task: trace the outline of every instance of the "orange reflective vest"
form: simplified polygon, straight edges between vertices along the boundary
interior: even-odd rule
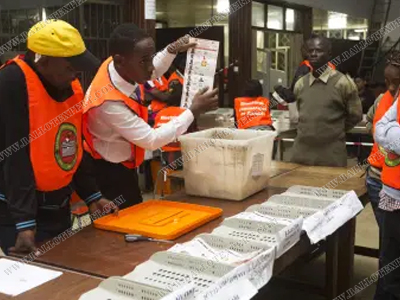
[[[93,108],[101,106],[106,101],[121,101],[137,115],[146,122],[148,121],[148,111],[146,107],[140,103],[144,98],[144,89],[142,85],[139,85],[140,95],[138,95],[139,100],[137,101],[125,95],[117,89],[115,88],[110,79],[108,72],[108,65],[112,60],[111,56],[102,64],[98,72],[94,78],[83,102],[83,134],[85,138],[85,150],[91,154],[96,159],[102,159],[101,155],[95,151],[93,143],[93,137],[88,128],[88,111]],[[145,150],[131,143],[131,160],[122,163],[129,168],[136,168],[143,162]]]
[[[386,155],[385,160],[385,164],[383,167],[381,175],[381,179],[384,185],[400,190],[400,155],[391,152],[387,152]],[[399,122],[400,124],[400,100],[398,97],[397,108],[397,122]]]
[[[313,67],[312,66],[308,60],[304,60],[300,65],[300,66],[305,65],[311,70],[309,71],[313,71]],[[328,62],[328,65],[331,69],[336,70],[336,66],[334,65],[330,62]]]
[[[272,125],[272,120],[270,114],[269,99],[262,97],[253,98],[249,97],[241,97],[235,99],[235,108],[237,127],[240,129],[246,129],[251,127],[260,126],[268,126]]]
[[[158,79],[154,80],[153,81],[154,84],[156,89],[162,92],[167,91],[168,89],[169,80],[166,79],[165,76],[162,76],[159,81]],[[166,107],[166,103],[161,102],[154,99],[154,100],[151,101],[151,108],[153,112],[157,112]]]
[[[70,184],[82,158],[83,151],[82,146],[82,132],[81,128],[82,114],[82,101],[84,97],[83,91],[78,79],[74,80],[71,84],[74,94],[69,98],[63,102],[58,102],[50,97],[37,74],[31,68],[22,58],[22,56],[18,56],[7,62],[4,66],[15,62],[20,68],[24,74],[26,83],[29,105],[29,119],[30,133],[29,137],[30,147],[30,158],[34,173],[37,190],[45,192],[54,191],[64,187]]]
[[[170,83],[175,80],[178,80],[182,86],[184,82],[184,78],[175,71],[175,72],[172,73],[168,80],[168,88],[170,84]]]
[[[391,93],[387,91],[382,98],[379,103],[376,110],[373,121],[373,126],[372,130],[374,131],[376,124],[385,114],[393,104],[394,98]],[[368,162],[374,167],[378,169],[382,169],[385,163],[385,157],[386,153],[384,149],[383,149],[376,143],[374,143],[372,150],[368,158]]]
[[[180,115],[181,114],[185,111],[185,109],[178,107],[169,107],[160,111],[157,115],[155,119],[155,123],[154,128],[157,128],[169,122]],[[172,152],[181,151],[180,141],[174,141],[162,147],[162,150],[166,152]]]

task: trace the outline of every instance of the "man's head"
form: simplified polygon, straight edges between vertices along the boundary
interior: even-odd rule
[[[365,89],[367,82],[364,76],[363,76],[360,75],[355,78],[355,82],[359,92],[363,91]]]
[[[113,58],[115,66],[119,74],[127,81],[133,83],[144,83],[151,79],[154,70],[153,61],[153,56],[155,52],[155,44],[152,38],[143,30],[138,27],[134,24],[120,24],[112,33],[109,42],[110,53]]]
[[[260,97],[263,95],[263,91],[261,83],[257,80],[249,80],[245,83],[244,92],[244,96],[247,97]]]
[[[385,69],[385,81],[387,88],[394,97],[400,85],[400,51],[393,51],[390,55],[388,59],[386,68]]]
[[[33,26],[28,33],[27,44],[28,54],[34,62],[39,73],[52,85],[60,89],[67,88],[76,77],[78,71],[96,71],[101,62],[89,52],[86,48],[83,40],[77,29],[66,22],[61,20],[47,20],[38,23]]]
[[[308,53],[308,59],[315,71],[329,62],[331,55],[332,46],[330,41],[324,36],[313,35],[307,42],[306,45]]]

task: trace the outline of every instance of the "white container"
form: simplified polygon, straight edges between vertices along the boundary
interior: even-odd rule
[[[268,185],[272,155],[273,143],[277,133],[270,131],[264,131],[229,129],[214,128],[198,132],[184,135],[179,138],[182,148],[184,168],[185,185],[186,193],[191,195],[240,201],[263,189]]]

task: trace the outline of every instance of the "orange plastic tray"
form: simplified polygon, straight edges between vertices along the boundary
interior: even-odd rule
[[[145,202],[120,211],[118,216],[112,215],[108,215],[94,221],[94,226],[99,229],[124,233],[136,234],[159,239],[173,240],[186,233],[222,215],[222,209],[212,207],[176,202],[156,200],[150,200]]]

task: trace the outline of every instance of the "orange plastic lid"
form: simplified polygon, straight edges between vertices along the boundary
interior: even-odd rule
[[[112,215],[108,215],[94,221],[94,226],[99,229],[124,233],[136,234],[159,239],[173,240],[186,233],[222,215],[222,209],[211,207],[177,202],[154,200],[150,200],[145,202],[120,211],[118,216]]]

